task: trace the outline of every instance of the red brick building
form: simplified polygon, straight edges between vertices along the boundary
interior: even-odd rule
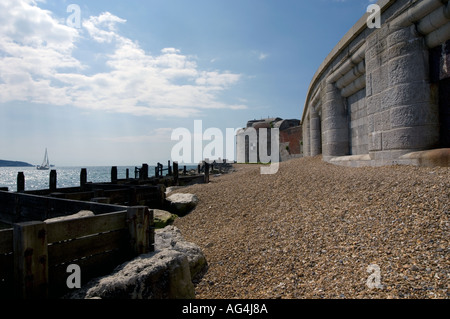
[[[268,118],[268,119],[248,121],[246,127],[238,132],[237,135],[245,138],[237,138],[237,158],[238,162],[251,163],[260,161],[258,153],[257,158],[251,158],[250,154],[250,150],[255,151],[259,150],[259,138],[257,140],[256,144],[250,142],[249,133],[250,129],[254,129],[259,137],[259,132],[262,128],[268,130],[268,150],[271,150],[270,139],[270,128],[279,128],[279,143],[280,147],[279,151],[280,157],[279,161],[285,161],[294,158],[302,156],[302,128],[299,120],[294,119],[286,120],[279,118]]]

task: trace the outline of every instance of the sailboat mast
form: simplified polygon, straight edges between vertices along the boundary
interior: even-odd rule
[[[45,164],[48,168],[49,166],[49,161],[47,149],[46,147],[45,156]]]

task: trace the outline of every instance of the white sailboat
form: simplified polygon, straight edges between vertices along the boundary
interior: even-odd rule
[[[38,165],[37,168],[39,170],[48,170],[50,169],[50,165],[47,151],[47,149],[46,147],[44,159],[41,165]]]

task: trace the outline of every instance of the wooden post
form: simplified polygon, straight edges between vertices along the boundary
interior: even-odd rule
[[[172,169],[171,162],[169,159],[168,164],[168,175],[171,176],[172,176]]]
[[[129,170],[127,167],[126,172],[126,178],[128,181],[129,177]]]
[[[210,168],[209,163],[205,161],[204,163],[205,169],[204,181],[205,183],[209,183],[209,175],[210,171],[209,173]]]
[[[44,299],[48,297],[48,257],[46,224],[42,222],[26,222],[24,223],[14,224],[14,229],[13,233],[14,241],[14,259],[15,281],[15,292],[17,297],[21,299]]]
[[[87,170],[86,168],[82,168],[80,174],[80,186],[81,188],[85,186],[87,182]]]
[[[130,236],[130,242],[132,250],[135,255],[139,255],[148,253],[154,251],[154,221],[153,210],[149,210],[147,206],[138,206],[134,207],[129,207],[127,210],[127,220],[129,228]]]
[[[113,166],[111,169],[111,183],[115,184],[116,182],[117,184],[118,176],[118,171],[116,166]]]
[[[184,166],[183,171],[183,175],[187,175],[187,170],[186,166]]]
[[[56,191],[57,187],[57,174],[56,170],[51,170],[50,173],[50,178],[49,187],[50,191]]]
[[[159,167],[158,164],[155,168],[155,177],[157,177],[158,179],[159,175]]]
[[[142,174],[141,179],[145,179],[144,180],[148,179],[148,170],[149,172],[148,164],[143,164],[142,167]]]
[[[25,190],[25,177],[23,172],[19,172],[17,178],[17,192],[24,192]]]
[[[178,177],[179,179],[179,171],[178,162],[173,162],[173,166],[174,180],[174,185],[177,186],[178,186],[179,182]]]

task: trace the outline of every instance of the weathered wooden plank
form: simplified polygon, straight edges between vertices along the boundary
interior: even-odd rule
[[[9,253],[13,251],[13,229],[7,229],[3,230],[0,230],[0,254]]]
[[[71,200],[84,201],[88,201],[92,198],[95,197],[95,193],[93,192],[78,192],[76,193],[62,193],[60,198],[68,199]]]
[[[56,199],[52,198],[49,202],[48,212],[46,218],[52,218],[61,216],[65,216],[77,213],[82,210],[89,210],[97,214],[102,214],[114,212],[127,209],[125,207],[121,207],[117,205],[111,205],[80,201],[72,200],[68,200]]]
[[[153,251],[154,238],[153,234],[154,230],[153,227],[153,223],[154,219],[153,210],[149,210],[147,206],[138,206],[136,207],[129,207],[127,211],[127,218],[129,222],[128,224],[130,236],[130,241],[132,249],[136,255],[144,254]]]
[[[129,202],[130,200],[130,194],[131,190],[129,189],[120,189],[118,190],[105,190],[104,192],[104,196],[110,198],[110,202],[113,203],[122,203]]]
[[[24,223],[14,224],[14,263],[16,292],[18,298],[23,299],[47,298],[48,292],[48,264],[47,237],[46,224],[42,222],[28,222]]]
[[[82,210],[88,210],[92,211],[96,214],[101,214],[120,211],[127,209],[124,206],[100,204],[94,203],[38,196],[34,195],[0,192],[0,201],[3,205],[0,205],[0,214],[3,220],[10,222],[14,222],[38,220],[44,220],[50,218],[74,214]]]
[[[126,229],[122,230],[85,237],[70,241],[49,245],[48,249],[49,259],[49,265],[58,265],[56,264],[71,262],[78,259],[101,253],[107,251],[125,247],[128,245],[128,233]]]
[[[127,227],[126,218],[126,211],[118,212],[94,216],[49,223],[47,224],[48,234],[48,239],[49,243],[53,243],[66,240],[92,235],[98,233],[107,232],[125,228]]]
[[[0,191],[0,203],[1,201],[0,210],[0,214],[3,220],[7,222],[13,222],[15,219],[15,197],[13,193],[5,192],[4,191]]]
[[[119,265],[124,262],[131,259],[131,257],[125,250],[113,250],[78,260],[72,263],[79,266],[81,271],[81,284],[83,285],[95,278],[109,274]],[[56,295],[57,298],[63,294],[73,291],[69,289],[68,290],[66,282],[70,273],[67,273],[67,268],[69,263],[65,264],[61,264],[57,266],[50,266],[49,271],[49,279],[51,292],[51,296]]]

